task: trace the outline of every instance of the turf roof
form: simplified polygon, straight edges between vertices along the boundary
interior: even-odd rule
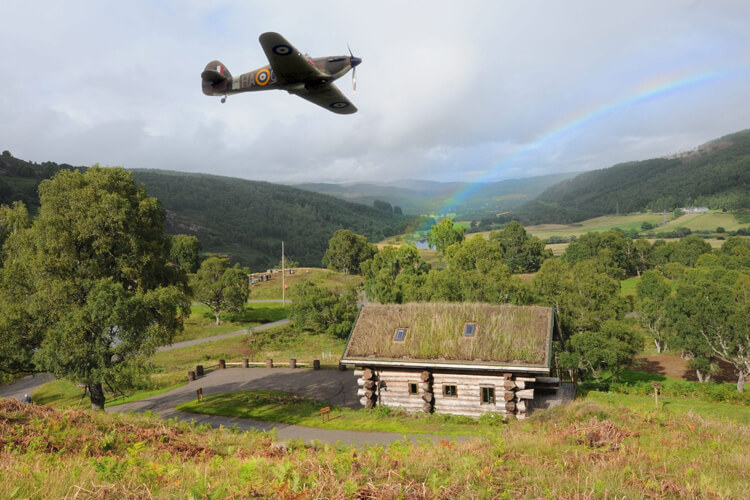
[[[549,367],[549,353],[552,330],[553,313],[550,307],[497,305],[474,303],[413,303],[397,305],[367,305],[362,308],[342,358],[343,362],[360,360],[373,361],[392,361],[437,363],[444,362],[466,365],[492,365],[530,367]],[[464,327],[467,322],[475,322],[477,326],[473,337],[464,337]],[[407,328],[406,334],[403,341],[394,341],[394,336],[398,328]]]

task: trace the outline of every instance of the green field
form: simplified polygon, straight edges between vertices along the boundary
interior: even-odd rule
[[[671,221],[664,226],[659,226],[655,231],[670,231],[680,227],[685,227],[694,231],[715,231],[717,227],[722,227],[727,231],[734,231],[743,227],[747,227],[748,222],[740,222],[735,214],[718,212],[708,212],[697,214],[685,214]]]
[[[191,309],[191,315],[185,322],[183,332],[175,336],[173,343],[207,337],[245,329],[282,319],[288,317],[289,310],[283,307],[281,303],[271,302],[264,303],[253,303],[247,304],[245,312],[240,315],[225,313],[221,314],[222,322],[219,326],[215,325],[215,317],[207,306],[200,304],[192,304]]]
[[[359,275],[347,275],[326,269],[314,268],[294,268],[294,275],[287,272],[283,278],[283,281],[286,286],[287,294],[287,299],[290,291],[296,284],[307,280],[336,292],[340,292],[345,290],[351,286],[358,286],[362,280]],[[270,281],[260,282],[251,285],[250,292],[250,300],[282,300],[282,276],[280,272],[273,272]]]

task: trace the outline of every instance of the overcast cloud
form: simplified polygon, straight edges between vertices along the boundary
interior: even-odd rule
[[[542,1],[285,2],[236,0],[106,1],[3,0],[0,4],[0,147],[22,159],[201,172],[276,182],[390,181],[405,178],[450,181],[494,180],[607,167],[617,163],[681,152],[725,134],[750,127],[750,1]],[[264,31],[278,31],[301,50],[315,56],[347,54],[347,42],[363,62],[357,69],[358,92],[352,93],[351,72],[335,82],[360,110],[355,115],[336,115],[280,90],[231,96],[225,105],[201,92],[199,75],[208,61],[218,58],[236,75],[268,64],[257,38]]]

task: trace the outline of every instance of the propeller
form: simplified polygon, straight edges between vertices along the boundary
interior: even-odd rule
[[[362,61],[362,59],[354,56],[348,44],[346,45],[349,50],[350,54],[350,63],[352,67],[352,78],[353,92],[356,92],[356,68]]]

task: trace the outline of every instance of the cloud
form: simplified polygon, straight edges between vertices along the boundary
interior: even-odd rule
[[[0,146],[25,159],[83,164],[118,164],[134,168],[163,168],[274,181],[380,181],[410,178],[441,180],[496,179],[607,167],[618,162],[670,154],[749,126],[745,111],[750,93],[750,33],[746,27],[750,6],[741,0],[706,3],[685,1],[605,3],[595,1],[458,3],[446,1],[366,4],[325,1],[278,4],[234,1],[96,2],[10,1],[0,6],[5,28],[0,35],[3,91],[0,95]],[[208,61],[219,58],[236,75],[267,63],[256,37],[268,29],[281,32],[300,49],[314,55],[347,54],[347,44],[365,61],[358,69],[358,93],[352,93],[350,73],[336,83],[361,111],[351,116],[337,116],[281,91],[232,96],[225,105],[201,94],[199,74]],[[658,86],[700,74],[716,75],[695,85],[619,107],[615,106]]]

